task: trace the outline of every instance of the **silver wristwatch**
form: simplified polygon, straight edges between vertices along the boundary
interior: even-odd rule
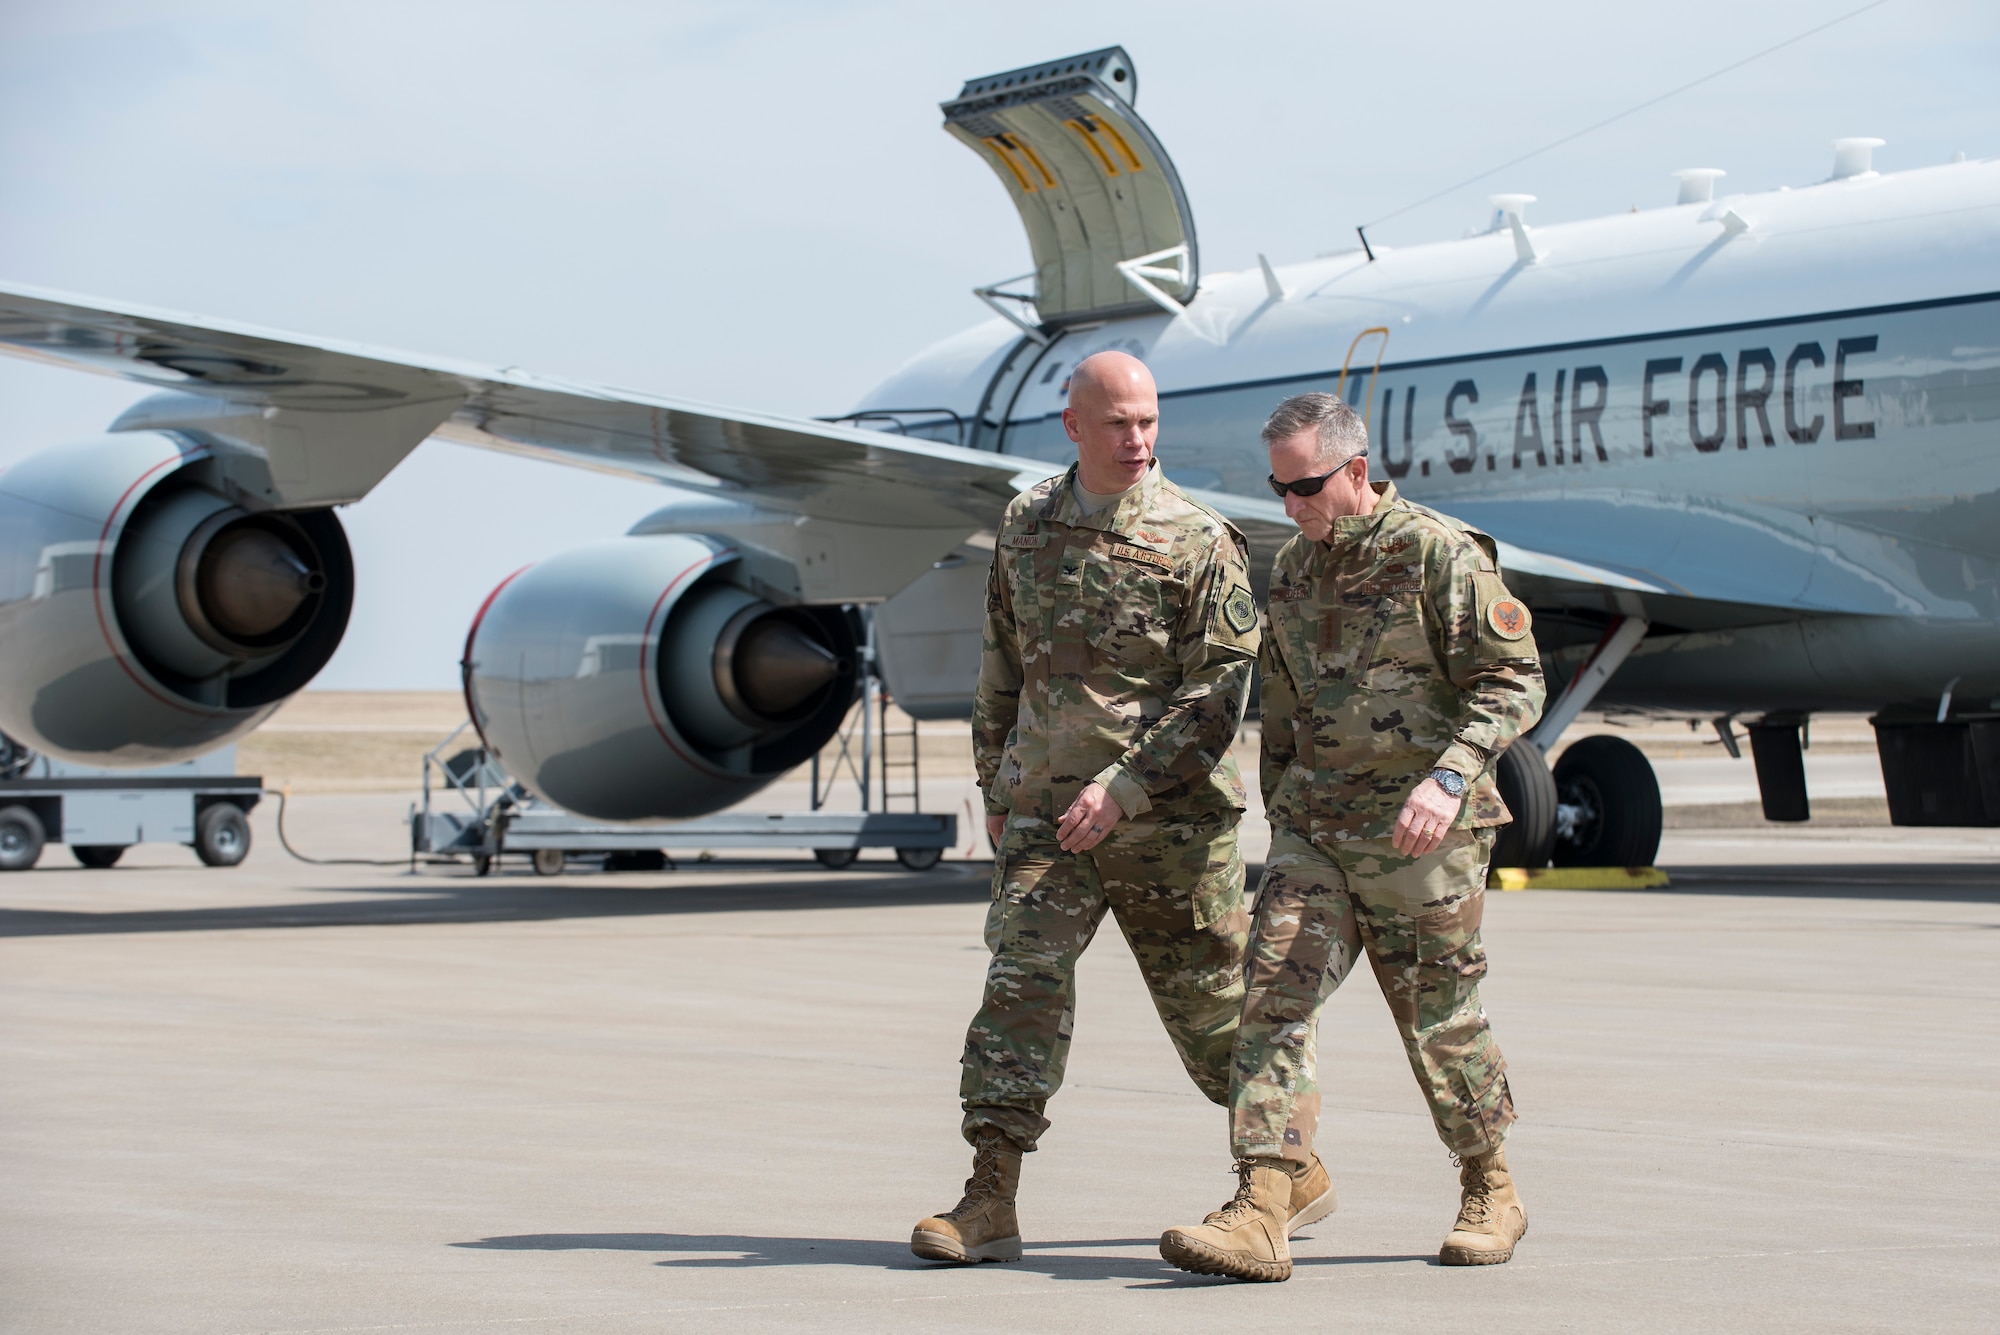
[[[1466,779],[1457,772],[1443,768],[1437,768],[1432,771],[1428,777],[1436,782],[1442,789],[1455,798],[1463,798],[1467,787]]]

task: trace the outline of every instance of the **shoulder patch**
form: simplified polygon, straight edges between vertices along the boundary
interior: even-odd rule
[[[1531,618],[1527,608],[1515,598],[1508,596],[1495,599],[1489,603],[1486,613],[1487,623],[1495,635],[1507,641],[1516,641],[1526,636],[1531,628]]]
[[[1239,634],[1246,634],[1256,626],[1258,619],[1256,607],[1248,590],[1238,585],[1228,596],[1224,605],[1224,615],[1230,627]]]

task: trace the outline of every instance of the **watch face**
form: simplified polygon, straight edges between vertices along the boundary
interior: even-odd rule
[[[1445,770],[1439,770],[1433,772],[1433,777],[1445,791],[1454,796],[1462,796],[1465,790],[1466,784],[1462,776],[1453,771]]]

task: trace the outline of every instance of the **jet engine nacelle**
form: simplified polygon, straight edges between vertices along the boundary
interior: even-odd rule
[[[141,767],[181,761],[248,732],[309,681],[333,654],[344,632],[353,595],[352,562],[342,527],[330,510],[287,512],[248,508],[230,498],[209,447],[163,433],[133,431],[44,450],[0,474],[0,729],[40,751],[94,765]]]
[[[856,696],[856,629],[841,608],[779,606],[758,595],[734,547],[719,538],[674,534],[617,538],[556,556],[512,576],[487,599],[468,636],[464,668],[469,710],[484,740],[512,775],[551,802],[589,817],[626,821],[697,816],[728,807],[812,756],[837,730]]]

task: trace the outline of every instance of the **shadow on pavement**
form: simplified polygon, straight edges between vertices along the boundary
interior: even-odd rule
[[[2000,864],[1900,864],[1772,865],[1665,867],[1673,885],[1637,893],[1665,895],[1684,894],[1900,900],[1979,903],[2000,903]]]
[[[311,891],[359,896],[340,900],[111,912],[0,908],[0,937],[521,921],[800,909],[857,908],[984,902],[990,894],[990,865],[975,862],[945,864],[919,874],[898,869],[832,872],[795,863],[773,864],[773,879],[752,884],[664,884],[651,874],[563,882],[508,878],[405,876],[386,884],[336,887]]]
[[[842,1265],[895,1270],[951,1272],[966,1267],[925,1261],[912,1255],[904,1241],[654,1233],[613,1233],[605,1234],[539,1234],[495,1237],[450,1245],[461,1248],[514,1251],[601,1250],[700,1254],[661,1260],[655,1264],[675,1268],[736,1268],[813,1265]],[[1005,1264],[1006,1271],[1042,1274],[1057,1280],[1145,1279],[1144,1288],[1196,1287],[1235,1283],[1225,1278],[1192,1275],[1175,1269],[1158,1256],[1156,1237],[1132,1239],[1083,1239],[1031,1243],[1020,1261]],[[1386,1256],[1294,1257],[1295,1267],[1421,1262],[1436,1263],[1435,1254]],[[1064,1250],[1113,1248],[1129,1248],[1142,1254],[1127,1256],[1061,1255]]]
[[[535,921],[706,913],[890,907],[983,902],[989,895],[990,863],[952,862],[918,874],[886,864],[835,872],[796,862],[767,863],[769,880],[716,884],[709,878],[761,869],[755,864],[704,865],[673,873],[589,876],[551,880],[523,876],[405,875],[371,884],[311,888],[305,893],[347,895],[351,898],[171,909],[96,912],[40,909],[0,909],[0,938],[64,935]],[[1674,884],[1657,890],[1621,890],[1617,894],[1749,896],[2000,903],[2000,865],[1980,864],[1667,867]],[[1262,868],[1251,865],[1247,884],[1255,888]]]

